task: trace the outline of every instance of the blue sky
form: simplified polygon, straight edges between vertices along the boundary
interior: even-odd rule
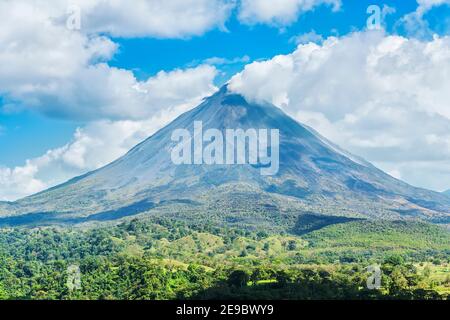
[[[252,60],[267,59],[279,54],[286,54],[294,50],[297,45],[290,39],[297,35],[313,31],[325,37],[332,35],[344,35],[356,29],[360,30],[365,28],[367,18],[366,9],[370,4],[388,5],[396,8],[396,13],[389,17],[388,21],[394,21],[408,12],[414,11],[417,5],[414,1],[357,1],[344,1],[342,10],[336,13],[331,12],[328,7],[322,6],[299,17],[298,21],[280,31],[278,27],[263,25],[252,26],[242,25],[234,15],[226,24],[228,31],[212,30],[201,36],[195,36],[184,39],[166,39],[144,38],[133,39],[113,38],[120,47],[119,51],[109,63],[109,65],[132,70],[138,79],[145,79],[162,70],[168,71],[178,68],[185,68],[193,63],[197,63],[212,57],[218,57],[231,59],[247,56]],[[73,132],[84,122],[47,117],[27,111],[9,114],[4,112],[0,114],[0,123],[3,128],[3,132],[0,136],[0,148],[2,152],[0,158],[0,164],[6,166],[22,165],[25,159],[36,157],[49,150],[62,145],[71,139]],[[228,80],[231,75],[241,70],[244,63],[237,63],[232,65],[220,67],[227,74],[216,79],[218,86]],[[392,22],[388,25],[392,29]]]
[[[427,8],[421,21],[427,21],[426,32],[417,32],[398,22],[418,9],[417,1],[407,1],[343,0],[338,10],[332,10],[330,5],[317,5],[310,10],[300,11],[295,18],[288,22],[267,21],[261,20],[244,21],[240,15],[242,9],[234,8],[223,21],[224,26],[209,26],[199,31],[182,33],[175,36],[161,35],[154,31],[135,36],[129,35],[124,36],[117,32],[91,32],[86,37],[98,36],[102,35],[117,46],[113,53],[102,61],[110,67],[131,72],[137,80],[143,82],[150,78],[157,76],[160,71],[170,72],[176,69],[183,70],[196,67],[211,62],[217,70],[213,82],[218,87],[242,70],[244,66],[255,61],[269,60],[278,55],[287,55],[295,51],[298,44],[294,37],[313,32],[325,39],[331,36],[342,37],[358,31],[365,32],[368,15],[366,11],[369,5],[387,6],[394,9],[385,18],[386,33],[399,35],[409,39],[416,38],[422,41],[430,41],[432,32],[444,37],[448,34],[450,10],[448,6],[442,5]],[[118,116],[85,116],[73,111],[60,113],[58,108],[29,106],[36,100],[21,98],[22,92],[5,82],[0,82],[0,167],[11,168],[23,166],[27,160],[42,156],[49,150],[60,148],[74,140],[74,134],[79,127],[88,131],[91,125],[97,121],[135,121],[142,120],[140,113],[127,120]],[[51,103],[57,99],[47,93],[40,104]],[[87,96],[80,108],[89,108],[90,96]],[[95,19],[100,13],[90,13],[86,19]],[[212,58],[222,58],[222,63],[212,63]],[[52,55],[52,47],[42,49],[44,53],[48,49],[48,55]],[[418,184],[419,178],[411,178],[410,181]],[[424,183],[423,186],[438,189],[433,185]],[[19,92],[19,98],[10,92]],[[41,184],[47,186],[52,182],[46,182]],[[53,14],[52,9],[44,8]],[[91,26],[96,22],[88,21]],[[2,83],[8,85],[2,89]],[[382,162],[374,156],[375,161]],[[425,0],[421,3],[433,2]],[[372,154],[368,151],[364,156]],[[423,25],[416,27],[424,29]],[[361,151],[355,147],[354,151]],[[147,112],[145,117],[150,118]]]
[[[394,22],[406,14],[416,10],[417,4],[413,1],[395,1],[352,0],[344,1],[342,9],[338,12],[333,12],[326,6],[321,6],[300,16],[297,21],[281,30],[279,27],[262,24],[251,26],[241,24],[234,15],[226,24],[227,32],[216,30],[208,32],[202,36],[185,39],[154,39],[150,38],[132,39],[115,39],[120,45],[120,51],[109,64],[133,70],[138,78],[146,78],[162,70],[168,70],[184,67],[196,61],[202,61],[212,57],[221,57],[231,59],[238,57],[249,56],[252,60],[267,59],[279,54],[286,54],[291,52],[295,49],[296,45],[292,38],[313,30],[324,37],[332,35],[344,35],[354,30],[360,30],[365,28],[368,15],[366,13],[368,6],[374,4],[393,6],[397,11],[386,18],[388,29],[392,31]],[[228,77],[241,69],[243,64],[224,69]],[[226,79],[219,78],[219,84]],[[433,16],[441,12],[437,10]]]

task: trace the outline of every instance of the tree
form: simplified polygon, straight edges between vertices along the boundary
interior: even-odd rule
[[[230,273],[230,274],[227,281],[230,286],[233,286],[239,288],[245,287],[250,279],[250,278],[247,272],[243,270],[235,270]]]
[[[297,249],[297,244],[295,240],[290,240],[288,243],[287,248],[289,251],[293,251]]]

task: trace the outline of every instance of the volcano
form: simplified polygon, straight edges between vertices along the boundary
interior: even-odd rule
[[[434,223],[448,224],[450,220],[450,198],[440,193],[414,187],[390,176],[364,160],[343,150],[320,135],[310,127],[300,124],[273,105],[251,103],[240,95],[230,92],[225,85],[217,93],[207,98],[197,107],[183,114],[120,158],[104,167],[47,190],[12,203],[3,203],[0,207],[0,225],[49,224],[71,224],[118,220],[129,216],[168,217],[189,221],[208,221],[214,223],[272,227],[276,226],[293,227],[300,216],[305,214],[352,219],[418,219]],[[260,164],[173,164],[171,153],[177,142],[172,139],[173,132],[178,129],[184,129],[194,132],[194,122],[202,122],[203,130],[212,129],[220,130],[262,128],[279,131],[279,170],[274,175],[262,175]]]

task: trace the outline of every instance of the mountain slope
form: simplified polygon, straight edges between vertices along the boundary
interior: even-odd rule
[[[163,216],[174,216],[181,219],[195,219],[198,215],[222,222],[264,225],[293,225],[299,214],[305,213],[362,218],[417,218],[439,223],[449,223],[450,199],[443,194],[413,187],[390,176],[363,160],[344,151],[318,134],[312,129],[297,122],[272,105],[260,105],[248,103],[242,96],[230,93],[225,86],[194,109],[182,115],[152,136],[132,149],[125,155],[107,166],[40,193],[7,205],[0,209],[1,214],[8,217],[0,220],[0,224],[55,223],[72,223],[111,220],[143,212]],[[278,173],[273,176],[262,176],[259,166],[251,165],[174,165],[169,154],[176,143],[170,140],[174,130],[184,128],[193,131],[194,121],[202,121],[204,130],[214,128],[223,131],[227,128],[238,129],[263,128],[280,130],[280,165]]]

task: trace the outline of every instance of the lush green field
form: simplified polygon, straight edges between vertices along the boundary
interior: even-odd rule
[[[0,299],[131,299],[222,298],[342,299],[393,298],[404,299],[447,298],[450,286],[449,266],[450,252],[450,232],[439,227],[416,222],[372,222],[361,220],[332,224],[309,232],[277,234],[269,234],[265,231],[223,228],[205,225],[189,225],[171,220],[134,220],[99,229],[64,229],[60,228],[4,229],[0,230]],[[382,269],[382,287],[378,290],[367,290],[366,281],[369,275],[366,268],[377,263]],[[69,290],[67,283],[69,265],[80,269],[81,285],[79,289]]]

